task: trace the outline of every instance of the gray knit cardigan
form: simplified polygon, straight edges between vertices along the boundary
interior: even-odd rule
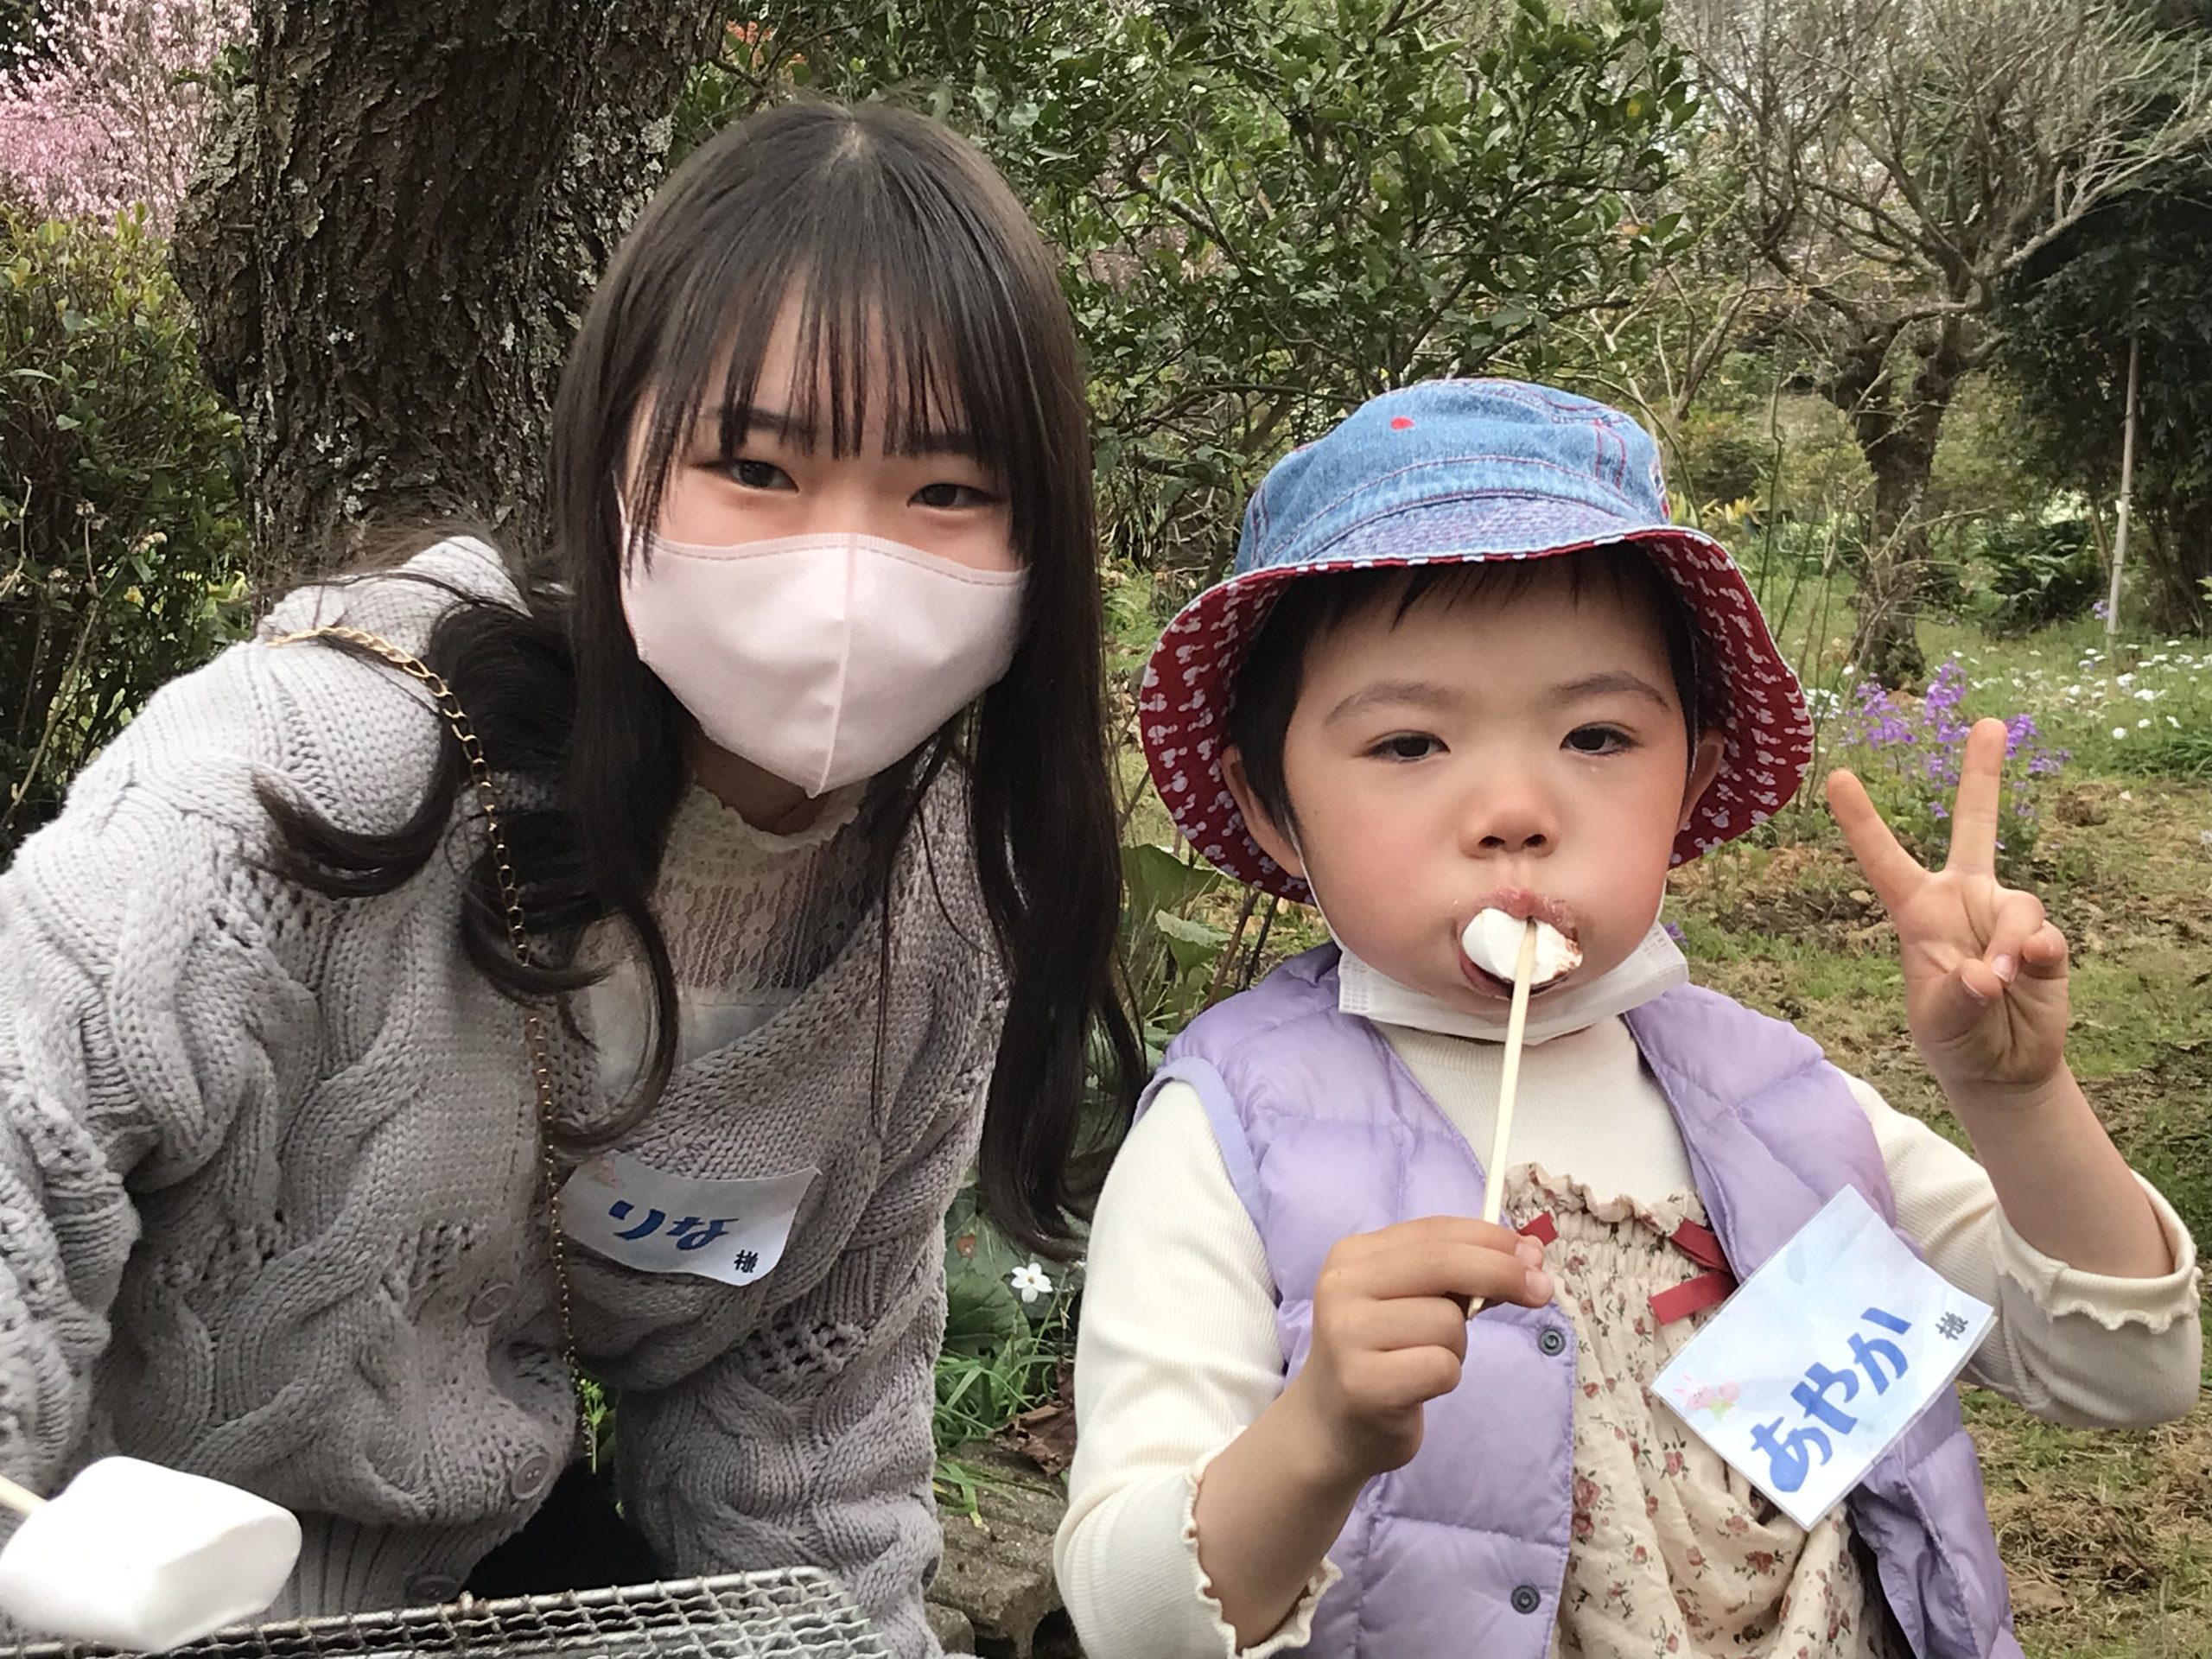
[[[418,686],[331,648],[254,641],[164,689],[76,784],[65,810],[0,875],[0,1471],[47,1491],[92,1457],[120,1451],[257,1490],[302,1516],[307,1545],[282,1611],[314,1615],[440,1599],[531,1513],[567,1459],[573,1435],[519,1015],[465,959],[456,924],[481,824],[460,813],[441,854],[391,896],[333,901],[273,878],[256,779],[275,779],[346,828],[388,830],[409,817],[448,733]],[[818,1170],[779,1265],[749,1287],[635,1272],[570,1249],[585,1365],[619,1395],[619,1475],[626,1511],[675,1573],[818,1563],[841,1574],[903,1659],[933,1653],[922,1594],[940,1548],[931,1492],[932,1374],[943,1321],[942,1216],[974,1149],[1005,998],[957,789],[937,790],[890,876],[887,977],[873,914],[799,1000],[750,1037],[690,1063],[626,1147],[660,1169],[719,1179]],[[422,585],[385,579],[294,594],[263,632],[342,620],[417,648],[444,600]],[[490,549],[449,542],[415,567],[495,597],[515,591]],[[594,1057],[551,1020],[563,1107],[596,1105]],[[872,1076],[880,1007],[885,1047],[879,1096]]]

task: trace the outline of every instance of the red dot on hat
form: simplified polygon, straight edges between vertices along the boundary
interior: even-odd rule
[[[1392,418],[1390,424],[1394,429],[1408,429],[1414,425],[1414,418],[1404,416],[1399,416]]]

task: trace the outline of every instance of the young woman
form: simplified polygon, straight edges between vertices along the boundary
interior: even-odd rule
[[[931,1653],[922,1596],[938,1546],[929,1482],[944,1208],[971,1160],[1001,1221],[1040,1247],[1062,1229],[1090,1031],[1123,1067],[1135,1051],[1109,983],[1117,887],[1101,715],[1089,441],[1075,348],[1052,263],[1000,178],[949,132],[895,111],[808,105],[760,116],[697,152],[661,191],[607,271],[572,352],[555,414],[546,555],[508,564],[483,540],[446,539],[391,572],[294,594],[250,641],[157,695],[0,880],[0,1471],[43,1490],[93,1456],[119,1451],[254,1489],[300,1514],[307,1541],[283,1612],[323,1614],[576,1581],[564,1554],[602,1580],[815,1563],[842,1578],[900,1656]],[[623,1533],[575,1458],[579,1367],[617,1400]]]

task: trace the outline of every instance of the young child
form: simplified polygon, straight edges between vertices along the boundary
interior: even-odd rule
[[[1854,778],[1838,773],[1829,797],[1853,852],[1897,926],[1910,1027],[1980,1161],[1888,1106],[1794,1029],[1696,988],[1657,920],[1669,868],[1744,833],[1791,797],[1810,758],[1809,717],[1738,569],[1710,537],[1669,524],[1653,445],[1619,412],[1542,386],[1478,380],[1389,393],[1274,469],[1249,505],[1234,575],[1188,606],[1157,646],[1141,707],[1153,775],[1184,834],[1223,870],[1267,891],[1321,906],[1334,938],[1199,1019],[1170,1050],[1096,1211],[1076,1374],[1081,1439],[1057,1556],[1065,1596],[1091,1659],[1302,1651],[1365,1659],[2019,1655],[1972,1445],[1946,1389],[1827,1519],[1798,1529],[1650,1395],[1653,1379],[1723,1297],[1849,1185],[1942,1275],[1999,1310],[1967,1375],[2054,1421],[2124,1427],[2177,1417],[2196,1397],[2200,1343],[2193,1245],[2171,1209],[2124,1165],[2065,1067],[2066,944],[2035,899],[1992,873],[2004,732],[1986,721],[1970,737],[1946,868],[1924,871],[1893,840]],[[1461,930],[1489,908],[1546,921],[1580,945],[1581,966],[1532,1001],[1502,1227],[1478,1222],[1509,991],[1467,958]]]

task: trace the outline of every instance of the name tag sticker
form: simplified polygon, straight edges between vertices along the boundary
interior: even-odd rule
[[[614,1153],[597,1156],[576,1169],[562,1191],[561,1214],[563,1232],[579,1245],[621,1265],[643,1272],[690,1274],[737,1286],[747,1285],[773,1269],[785,1249],[799,1206],[817,1172],[810,1168],[760,1179],[717,1180],[666,1174],[628,1154]]]
[[[1957,1289],[1920,1261],[1854,1189],[1846,1188],[1742,1286],[1656,1379],[1655,1392],[1714,1451],[1766,1494],[1794,1522],[1808,1529],[1845,1497],[1938,1393],[1950,1387],[1994,1321],[1992,1306]]]

